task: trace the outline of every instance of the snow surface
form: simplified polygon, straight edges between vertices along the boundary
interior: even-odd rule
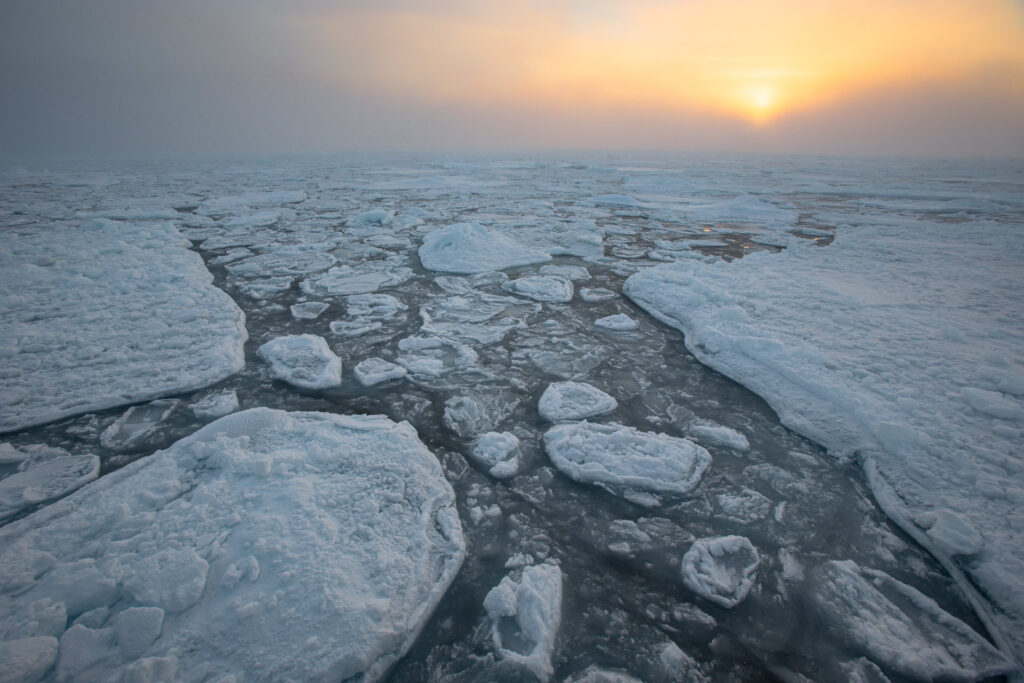
[[[538,411],[541,417],[550,422],[559,422],[576,421],[613,412],[618,407],[618,403],[612,396],[589,384],[569,381],[553,383],[547,387],[538,402]]]
[[[153,680],[308,680],[379,679],[411,644],[461,566],[465,548],[452,490],[436,461],[407,423],[397,424],[381,416],[346,416],[253,409],[222,418],[169,448],[105,476],[55,504],[0,529],[0,596],[5,607],[0,622],[6,649],[39,652],[36,662],[52,661],[59,638],[58,678],[81,680],[128,680],[149,670]]]
[[[553,673],[551,658],[561,619],[562,588],[563,576],[558,566],[552,563],[525,567],[518,579],[507,576],[485,596],[484,605],[491,623],[491,632],[494,645],[501,657],[524,666],[542,681],[547,681]]]
[[[702,475],[711,462],[711,456],[706,450],[689,440],[657,433],[641,432],[631,427],[619,425],[602,425],[583,422],[555,425],[544,434],[544,447],[558,469],[576,481],[609,486],[615,492],[629,489],[681,495],[693,490],[699,483]]]
[[[243,345],[247,338],[243,313],[225,293],[211,285],[213,277],[179,231],[169,224],[133,224],[100,219],[75,227],[63,225],[6,231],[0,250],[0,326],[4,331],[0,346],[0,434],[86,412],[139,402],[208,386],[240,370],[244,365]]]
[[[760,561],[757,551],[746,537],[732,535],[721,537],[697,539],[683,557],[681,564],[682,578],[687,587],[702,596],[726,608],[734,607],[746,598],[754,584]]]
[[[323,389],[341,385],[342,361],[335,355],[323,338],[315,335],[304,334],[277,337],[259,347],[258,353],[269,365],[273,376],[297,387],[309,389]]]
[[[547,262],[552,258],[547,253],[524,246],[505,234],[474,223],[458,223],[426,234],[419,250],[419,256],[424,268],[435,271],[465,274],[471,274]]]
[[[1005,248],[1016,239],[1019,226],[992,221],[967,232],[960,223],[922,222],[874,215],[862,224],[838,230],[834,243],[824,248],[793,245],[782,253],[756,253],[734,262],[668,264],[639,272],[626,281],[623,292],[656,317],[684,332],[686,347],[704,363],[763,395],[786,425],[819,442],[836,455],[856,455],[868,473],[872,489],[886,511],[955,572],[949,549],[909,521],[939,509],[952,510],[985,541],[983,551],[960,565],[996,605],[988,621],[1014,641],[1017,653],[1024,653],[1024,467],[1020,447],[1024,431],[1024,300],[1020,296],[1020,264]]]

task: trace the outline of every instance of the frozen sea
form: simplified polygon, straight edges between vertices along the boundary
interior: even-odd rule
[[[420,681],[978,680],[1018,675],[1024,642],[1024,276],[1016,251],[1024,233],[1024,164],[1007,162],[946,162],[787,157],[641,157],[594,155],[571,159],[321,158],[232,162],[100,163],[2,168],[0,178],[0,643],[15,680],[365,680]]]

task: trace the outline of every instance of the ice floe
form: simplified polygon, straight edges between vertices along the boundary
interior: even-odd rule
[[[30,506],[51,501],[66,495],[98,477],[100,464],[99,458],[94,455],[76,456],[62,450],[43,447],[35,454],[18,451],[20,465],[17,472],[0,480],[0,522]]]
[[[525,567],[518,579],[507,576],[485,596],[484,605],[491,623],[491,633],[495,648],[502,658],[522,665],[542,681],[547,681],[553,673],[551,659],[561,619],[563,575],[558,566],[552,563]]]
[[[510,432],[487,432],[479,437],[471,449],[470,454],[471,459],[486,469],[490,475],[498,479],[506,479],[516,475],[520,466],[520,443],[518,438]]]
[[[689,434],[706,443],[741,452],[749,450],[750,445],[748,439],[741,433],[731,428],[715,423],[706,421],[692,425],[688,429]]]
[[[618,408],[618,403],[612,396],[589,384],[569,381],[553,383],[547,387],[538,402],[538,411],[541,417],[550,422],[559,422],[576,421],[609,413]]]
[[[712,538],[697,539],[683,557],[681,564],[682,577],[686,586],[698,594],[726,608],[734,607],[746,598],[754,584],[760,561],[757,551],[746,537],[732,535]]]
[[[546,262],[551,260],[551,256],[544,252],[526,247],[504,234],[473,223],[459,223],[426,234],[419,250],[419,256],[424,268],[435,271],[469,274]]]
[[[625,314],[620,313],[608,316],[595,320],[595,326],[616,331],[629,331],[639,329],[639,322]]]
[[[571,280],[558,277],[539,275],[537,276],[524,276],[507,282],[502,285],[503,290],[541,302],[557,302],[564,303],[573,300],[574,288]]]
[[[353,368],[353,374],[362,385],[367,387],[390,381],[404,378],[408,372],[404,367],[387,361],[381,358],[366,358]]]
[[[218,420],[168,449],[132,463],[52,505],[0,529],[0,583],[5,674],[35,680],[54,664],[60,680],[213,680],[378,680],[408,649],[461,566],[465,548],[452,490],[433,455],[422,445],[412,427],[377,416],[346,416],[253,409]]]
[[[326,302],[310,301],[290,305],[290,312],[294,318],[302,320],[310,320],[318,318],[321,314],[329,308],[330,304]]]
[[[195,415],[201,418],[218,418],[236,411],[239,407],[239,401],[236,391],[232,390],[222,392],[208,395],[189,405]]]
[[[972,681],[1008,673],[1016,668],[1007,658],[970,627],[944,610],[934,601],[913,588],[879,571],[862,568],[852,561],[829,561],[813,569],[809,578],[810,599],[825,629],[848,650],[866,656],[887,671],[914,680]]]
[[[342,362],[323,338],[315,335],[304,334],[278,337],[271,340],[259,347],[258,354],[267,362],[274,377],[301,388],[312,389],[323,389],[341,385]]]
[[[627,426],[594,424],[584,422],[555,425],[544,434],[544,447],[557,468],[575,481],[606,486],[619,494],[627,489],[679,495],[687,493],[697,486],[703,473],[711,463],[711,456],[706,450],[689,440],[657,433],[643,432]]]
[[[74,415],[201,388],[233,374],[244,366],[243,346],[247,336],[243,313],[225,293],[211,285],[212,277],[197,254],[188,250],[185,238],[170,225],[120,223],[100,219],[78,227],[33,228],[7,234],[0,250],[0,325],[5,331],[0,351],[0,432],[12,431]],[[44,256],[52,265],[35,265]]]
[[[100,434],[100,443],[106,448],[121,451],[129,451],[143,448],[156,438],[167,420],[181,408],[181,401],[174,399],[160,399],[144,404],[130,407]]]

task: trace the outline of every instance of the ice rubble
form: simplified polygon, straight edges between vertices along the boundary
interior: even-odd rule
[[[551,658],[561,618],[562,586],[562,572],[554,563],[526,567],[517,581],[508,575],[486,595],[484,605],[491,623],[491,632],[494,645],[501,657],[524,666],[542,681],[547,681],[553,673]]]
[[[435,271],[470,274],[546,262],[552,259],[547,253],[523,246],[506,235],[473,223],[458,223],[426,234],[419,250],[419,256],[424,268]]]
[[[604,425],[582,422],[556,425],[546,432],[543,439],[546,451],[557,468],[574,480],[606,486],[619,493],[627,489],[673,494],[684,494],[694,489],[711,461],[711,456],[705,449],[688,440],[657,433],[641,432],[631,427],[619,425]]]
[[[696,540],[684,556],[681,563],[682,578],[686,586],[700,595],[726,608],[732,608],[744,600],[753,586],[760,561],[757,551],[746,537],[732,535],[712,538],[703,538]]]
[[[502,290],[541,302],[563,303],[571,301],[574,293],[574,289],[572,281],[565,278],[541,275],[521,277],[507,282],[502,285]]]
[[[896,674],[915,680],[972,681],[1008,673],[1016,668],[1005,656],[967,625],[945,611],[929,597],[882,572],[862,568],[852,561],[830,561],[816,567],[809,576],[810,600],[825,629],[848,648]]]
[[[834,455],[856,455],[867,473],[873,491],[886,513],[928,548],[957,576],[953,548],[910,521],[941,509],[961,519],[955,524],[973,529],[970,562],[960,564],[998,609],[987,609],[965,580],[959,579],[990,628],[1013,639],[1015,652],[1024,653],[1024,515],[1024,472],[1018,448],[1024,432],[1024,303],[1020,296],[1020,265],[1004,246],[1016,239],[1014,225],[988,221],[982,229],[966,231],[963,225],[888,219],[839,230],[834,243],[822,249],[795,245],[780,253],[757,252],[732,263],[674,263],[639,272],[628,279],[623,292],[656,317],[684,332],[686,346],[699,360],[764,396],[786,425],[825,445]]]
[[[38,652],[38,667],[57,658],[57,678],[80,680],[131,680],[148,672],[151,680],[227,680],[224,676],[253,681],[377,679],[407,650],[460,567],[465,549],[452,491],[437,462],[407,423],[396,424],[381,416],[346,416],[253,409],[222,418],[169,448],[108,475],[59,502],[0,529],[1,650]]]
[[[273,376],[297,387],[309,389],[323,389],[341,385],[342,361],[336,356],[322,337],[308,334],[277,337],[259,347],[258,353],[269,365]]]
[[[6,234],[0,252],[0,325],[5,331],[0,350],[0,432],[12,431],[79,414],[201,388],[235,373],[244,366],[243,346],[247,336],[243,313],[225,293],[211,285],[212,278],[198,254],[187,250],[188,242],[174,227],[162,224],[132,224],[97,220],[77,227],[26,228]]]
[[[547,387],[538,402],[538,411],[541,417],[550,422],[559,422],[576,421],[613,412],[618,407],[618,403],[612,396],[589,384],[569,381],[553,383]]]

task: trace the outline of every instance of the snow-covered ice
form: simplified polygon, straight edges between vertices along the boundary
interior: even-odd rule
[[[437,462],[409,426],[378,416],[346,416],[253,409],[222,418],[169,448],[112,473],[60,501],[0,530],[3,646],[13,651],[38,653],[33,662],[53,661],[60,640],[57,677],[76,680],[132,680],[130,672],[163,672],[152,680],[287,680],[378,680],[412,643],[461,565],[465,549],[452,491]],[[41,607],[62,608],[44,635],[37,632]]]
[[[688,428],[688,433],[703,442],[741,452],[749,450],[750,445],[748,439],[741,433],[731,428],[712,422],[703,422],[692,425]]]
[[[195,415],[202,418],[218,418],[238,410],[239,406],[239,402],[237,392],[232,390],[221,392],[208,395],[191,404],[190,407]]]
[[[561,619],[563,575],[558,566],[553,564],[542,564],[524,568],[519,579],[507,576],[485,596],[484,605],[491,623],[491,636],[499,655],[526,668],[542,681],[547,681],[553,673],[551,659]]]
[[[551,260],[551,256],[544,252],[526,247],[503,233],[472,223],[460,223],[427,233],[419,250],[419,256],[424,268],[435,271],[465,274],[470,274],[547,262]]]
[[[682,577],[686,586],[700,595],[726,608],[734,607],[745,599],[755,582],[760,560],[757,550],[746,537],[733,536],[697,539],[683,557],[681,564]]]
[[[946,612],[934,601],[913,588],[880,571],[862,568],[852,561],[829,561],[811,571],[809,593],[815,610],[826,630],[847,648],[870,659],[885,669],[913,680],[972,681],[1008,673],[1016,668],[1007,658],[966,624]]]
[[[550,422],[576,421],[609,413],[618,408],[618,403],[612,396],[592,385],[580,382],[556,382],[547,387],[538,402],[538,411],[541,417]]]
[[[986,619],[1024,650],[1024,590],[1018,578],[1024,573],[1024,474],[1019,451],[1024,419],[1024,299],[1018,296],[1021,267],[1005,246],[1017,239],[1018,225],[990,220],[969,231],[962,224],[873,215],[866,217],[842,215],[858,224],[837,231],[834,243],[822,248],[794,244],[781,253],[759,252],[730,263],[674,263],[639,272],[627,280],[623,292],[656,317],[684,332],[686,347],[703,362],[764,396],[786,425],[825,445],[835,456],[856,455],[868,475],[874,493],[894,518],[952,569],[955,563],[941,539],[935,542],[909,520],[939,509],[954,509],[984,542],[984,550],[962,566],[997,607]]]
[[[258,353],[268,364],[274,377],[301,388],[312,389],[323,389],[341,385],[342,362],[323,338],[315,335],[304,334],[278,337],[271,340],[259,347]]]
[[[5,330],[0,347],[0,432],[8,432],[78,414],[133,403],[204,387],[235,373],[244,366],[243,345],[247,338],[243,312],[225,293],[211,285],[212,276],[178,230],[168,224],[134,224],[100,219],[78,226],[57,225],[6,232],[0,254],[0,326]]]
[[[43,457],[34,457],[27,453],[21,453],[22,457],[18,472],[0,480],[0,522],[30,506],[50,501],[66,495],[98,477],[100,465],[99,457],[93,455],[77,456],[58,449],[43,449]]]
[[[603,425],[584,422],[555,425],[544,434],[544,446],[556,467],[575,481],[609,486],[616,493],[628,489],[680,495],[688,493],[698,485],[703,474],[711,462],[711,456],[706,450],[689,440],[657,433],[643,432],[624,425]]]

